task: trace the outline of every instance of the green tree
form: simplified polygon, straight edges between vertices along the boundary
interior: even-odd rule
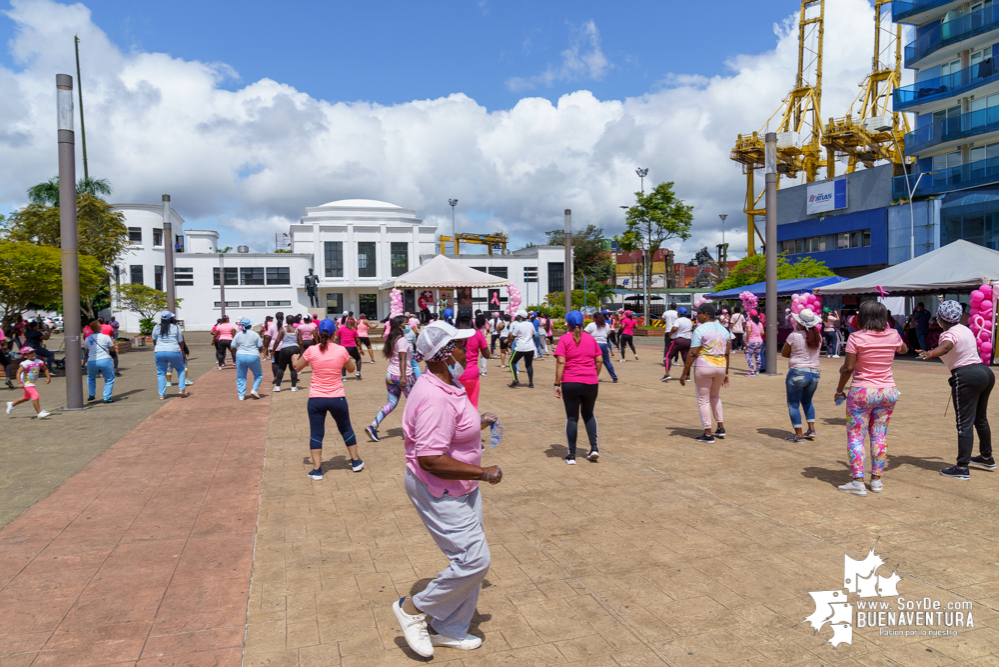
[[[597,283],[600,287],[595,290],[589,290],[589,284],[585,294],[585,305],[593,307],[601,305],[601,300],[606,297],[611,295],[613,288],[609,285]],[[557,307],[560,311],[564,309],[564,292],[554,292],[549,294],[545,298],[545,309],[549,310]],[[573,307],[577,309],[581,308],[584,304],[584,289],[572,290],[571,298]],[[558,316],[565,316],[563,312]]]
[[[575,286],[582,286],[584,276],[588,284],[592,284],[609,280],[613,274],[613,259],[611,255],[605,248],[602,228],[590,224],[584,229],[571,234],[573,257],[573,274]],[[549,245],[556,245],[560,246],[564,244],[564,230],[553,230],[549,236]]]
[[[165,292],[140,284],[126,283],[115,287],[115,296],[123,308],[129,311],[137,313],[142,319],[151,319],[159,312],[167,309],[167,296]],[[176,298],[176,305],[180,305],[184,299]]]
[[[59,192],[59,179],[57,175],[48,181],[32,186],[28,191],[29,198],[32,203],[45,204],[58,207],[60,199]],[[111,195],[113,189],[109,181],[105,179],[82,178],[78,181],[76,191],[78,196],[82,194],[87,194],[99,198]]]
[[[714,288],[718,291],[736,288],[765,281],[766,257],[760,253],[740,260],[730,271],[728,277]],[[778,258],[777,274],[778,280],[830,277],[837,275],[822,262],[806,256],[793,263],[787,260],[782,253]]]
[[[4,267],[0,274],[0,307],[4,312],[3,327],[18,319],[28,308],[59,309],[62,296],[62,279],[61,250],[52,246],[0,239],[0,264]],[[106,278],[106,271],[92,258],[81,254],[79,264],[79,279],[81,298],[94,298]]]

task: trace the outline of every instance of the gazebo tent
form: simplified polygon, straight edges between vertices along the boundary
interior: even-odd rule
[[[894,295],[928,293],[955,293],[970,292],[989,280],[999,281],[999,252],[964,240],[959,240],[900,264],[854,279],[827,286],[817,290],[824,295],[863,294],[878,294],[878,287]]]
[[[817,288],[847,281],[847,279],[839,276],[828,277],[797,279],[786,279],[777,281],[777,296],[786,296],[803,292],[811,292]],[[758,297],[766,297],[766,281],[714,293],[706,294],[705,298],[713,300],[737,299],[741,293],[748,291]]]
[[[463,265],[442,255],[437,255],[433,259],[406,273],[380,285],[379,289],[386,290],[395,288],[402,289],[453,289],[465,287],[478,288],[498,288],[508,285],[511,281]]]

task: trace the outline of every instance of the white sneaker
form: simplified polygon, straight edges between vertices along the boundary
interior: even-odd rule
[[[38,419],[41,419],[46,417],[50,415],[51,414],[47,411],[43,410],[36,415]]]
[[[261,398],[257,390],[252,390],[251,393],[251,395],[258,399]]]
[[[875,493],[880,493],[883,489],[883,481],[880,479],[873,479],[870,484],[871,491]]]
[[[413,651],[424,657],[431,657],[435,653],[428,629],[427,613],[423,613],[415,615],[410,615],[403,611],[402,606],[405,597],[392,603],[392,609],[404,635],[406,642]]]
[[[246,397],[240,396],[238,398],[239,401],[244,401]]]
[[[866,496],[867,492],[863,482],[856,480],[852,480],[846,484],[839,486],[838,489],[845,492],[860,496]]]
[[[296,392],[298,391],[298,387],[297,386],[294,386],[290,388],[292,392]]]
[[[273,390],[271,391],[275,392],[279,392],[281,391],[281,387],[279,386],[274,386]]]
[[[469,634],[460,639],[434,634],[430,634],[431,642],[433,646],[440,646],[463,650],[473,650],[479,648],[482,644],[483,640],[476,636]]]
[[[11,414],[14,408],[13,402],[7,402],[6,413],[7,415]]]

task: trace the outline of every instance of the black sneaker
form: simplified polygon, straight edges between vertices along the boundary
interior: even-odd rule
[[[352,460],[351,463],[352,470],[355,472],[360,472],[364,467],[364,462],[360,458],[356,460]]]
[[[616,378],[613,378],[613,383],[618,383],[618,378],[614,377]]]
[[[661,377],[661,382],[667,382],[671,380],[672,379],[670,375],[666,374],[662,379]]]
[[[990,470],[995,470],[997,466],[993,457],[976,456],[971,458],[970,465],[979,468]]]
[[[970,473],[969,468],[955,465],[953,467],[941,470],[940,474],[944,476],[956,479],[969,480],[970,478]]]
[[[89,397],[88,395],[87,401],[93,401],[95,400],[95,396],[94,395],[90,395]]]
[[[380,442],[380,437],[379,437],[377,429],[371,426],[365,427],[365,432],[372,441],[376,442]]]
[[[714,436],[718,438],[724,439],[726,434],[725,433],[725,429],[723,428],[717,428],[714,433]]]
[[[321,468],[311,470],[308,474],[308,477],[313,480],[321,481],[323,478],[323,474]]]
[[[511,388],[515,388],[520,386],[520,384],[518,381],[514,381],[507,385]]]
[[[534,388],[534,387],[533,383],[531,383],[527,386],[532,389]]]
[[[565,458],[564,456],[564,461],[569,465],[575,465],[576,461],[574,456],[566,456]]]
[[[700,443],[714,444],[715,440],[713,435],[709,434],[702,434],[695,438],[695,441],[702,442]]]
[[[586,458],[591,461],[597,461],[600,455],[598,449],[591,449]]]

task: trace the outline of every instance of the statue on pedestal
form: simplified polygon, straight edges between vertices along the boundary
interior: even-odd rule
[[[310,307],[319,307],[318,290],[318,285],[319,279],[314,273],[313,269],[309,268],[309,273],[305,278],[305,287],[310,300]]]

